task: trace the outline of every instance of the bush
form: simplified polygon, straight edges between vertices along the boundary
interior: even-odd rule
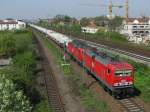
[[[3,112],[31,112],[31,107],[29,102],[26,97],[27,96],[24,96],[22,91],[16,91],[15,86],[12,81],[5,78],[5,76],[0,74],[0,103],[1,101],[0,108],[1,110],[0,111]]]
[[[30,32],[26,30],[22,30],[24,31],[14,31],[16,32],[8,31],[4,31],[0,33],[0,56],[14,57],[12,56],[16,55],[17,52],[23,52],[28,49],[31,49],[32,45],[31,47],[32,43],[31,45],[32,41],[32,37],[31,39],[32,36]]]
[[[28,83],[28,85],[32,83],[33,79],[35,78],[34,75],[35,66],[36,62],[32,52],[30,51],[26,51],[28,52],[25,52],[21,54],[16,55],[13,60],[13,63],[12,68],[15,70],[16,76],[13,78],[23,80],[27,85]]]
[[[8,34],[3,34],[3,32],[0,36],[0,56],[9,56],[7,57],[12,56],[15,54],[16,51],[15,48],[15,41],[11,36],[8,32]]]

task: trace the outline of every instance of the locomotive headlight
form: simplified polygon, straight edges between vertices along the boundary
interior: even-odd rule
[[[129,82],[129,85],[132,85],[133,83],[134,82]]]
[[[114,83],[114,86],[118,86],[120,84],[118,83]]]

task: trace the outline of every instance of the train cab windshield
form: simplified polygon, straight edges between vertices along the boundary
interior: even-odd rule
[[[121,70],[117,70],[115,73],[116,76],[131,76],[132,74],[132,70],[123,70],[125,71]]]

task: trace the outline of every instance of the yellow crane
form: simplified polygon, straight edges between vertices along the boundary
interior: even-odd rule
[[[129,18],[129,0],[126,0],[125,5],[114,5],[112,2],[112,0],[110,0],[109,9],[109,13],[111,20],[112,18],[112,14],[113,10],[112,12],[113,8],[114,7],[121,8],[125,7],[125,18]]]
[[[114,5],[112,2],[112,0],[110,0],[110,3],[108,7],[109,9],[109,15],[111,20],[113,17],[113,7],[119,8],[123,8],[123,5]]]
[[[129,0],[126,0],[125,6],[126,10],[126,13],[125,18],[129,18]]]
[[[119,8],[120,9],[125,7],[126,12],[125,17],[125,18],[129,18],[129,0],[126,0],[126,1],[125,5],[117,5],[112,3],[112,0],[110,0],[109,5],[103,4],[97,6],[104,7],[108,7],[109,13],[109,18],[112,19],[113,17],[113,8]],[[96,5],[88,4],[83,4],[82,5],[90,6],[94,6]]]

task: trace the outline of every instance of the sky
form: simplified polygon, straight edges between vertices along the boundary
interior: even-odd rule
[[[108,8],[98,6],[101,4],[109,4],[109,0],[0,0],[0,19],[10,18],[23,19],[29,19],[46,18],[50,18],[55,16],[59,14],[69,15],[70,16],[78,18],[85,17],[90,17],[103,15],[107,15],[108,13]],[[149,16],[150,16],[150,9],[149,4],[150,6],[150,0],[129,0],[130,2],[130,16],[133,17],[137,17],[142,15]],[[125,13],[124,9],[122,9],[114,8],[113,10],[114,14],[121,15],[123,16]],[[124,4],[126,0],[112,0],[114,4]]]

